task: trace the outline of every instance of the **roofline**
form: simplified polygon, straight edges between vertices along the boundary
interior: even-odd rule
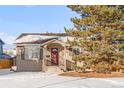
[[[57,39],[58,39],[58,37],[54,37],[54,38],[45,39],[43,40],[39,40],[27,42],[17,43],[13,43],[16,44],[41,44],[50,40]],[[38,41],[42,41],[42,43],[37,43]]]
[[[23,33],[17,37],[16,40],[24,36],[29,35],[41,35],[54,36],[67,36],[67,34],[65,33]]]
[[[27,45],[36,45],[43,46],[52,42],[57,41],[61,41],[57,39],[52,39],[50,40],[49,40],[45,42],[37,44],[35,44],[31,43],[33,44],[28,43],[30,44],[24,43],[19,43],[15,44],[18,46]],[[69,45],[70,44],[66,44],[67,43],[62,41],[60,42],[65,43],[65,45]]]
[[[3,44],[5,44],[1,39],[0,40],[2,43]]]

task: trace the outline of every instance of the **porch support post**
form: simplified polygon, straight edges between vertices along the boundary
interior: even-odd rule
[[[68,71],[66,69],[66,56],[67,58],[66,53],[66,46],[64,46],[64,71]]]
[[[47,71],[46,60],[46,46],[43,46],[43,56],[42,67],[42,71],[45,72]]]
[[[16,71],[19,71],[19,65],[21,61],[21,51],[19,47],[17,47],[16,50],[17,54],[16,61],[16,68],[17,66]]]

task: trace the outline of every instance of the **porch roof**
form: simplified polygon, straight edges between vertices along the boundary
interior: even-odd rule
[[[61,41],[63,40],[54,39],[52,39],[48,41],[43,43],[42,45],[45,46],[43,45],[47,45],[53,43],[58,43],[62,45],[63,46],[69,46],[69,44],[66,44],[68,43]]]

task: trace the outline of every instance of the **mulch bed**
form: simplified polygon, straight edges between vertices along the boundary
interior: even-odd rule
[[[77,77],[82,77],[95,78],[109,78],[122,77],[124,78],[124,73],[117,72],[113,72],[110,74],[94,73],[96,72],[85,73],[73,72],[67,72],[59,74],[59,76],[64,76]]]

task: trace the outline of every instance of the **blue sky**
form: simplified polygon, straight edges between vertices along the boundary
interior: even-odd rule
[[[13,40],[19,35],[22,33],[30,32],[31,33],[35,33],[52,32],[64,32],[64,27],[71,28],[73,26],[71,22],[70,23],[70,18],[77,16],[77,14],[76,13],[71,11],[70,9],[65,6],[45,6],[41,5],[43,6],[0,6],[0,38],[2,38],[5,43],[10,44],[12,44]]]

